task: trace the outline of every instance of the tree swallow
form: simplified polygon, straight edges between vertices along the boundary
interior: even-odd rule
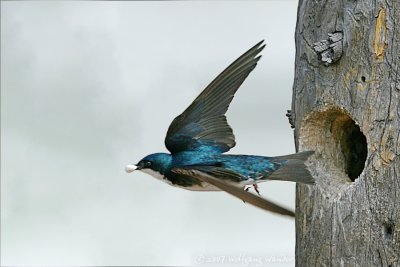
[[[249,155],[243,155],[223,154],[235,146],[235,140],[232,129],[228,124],[225,114],[237,90],[249,74],[256,66],[261,57],[260,53],[266,45],[261,41],[237,59],[210,83],[185,111],[174,119],[168,129],[165,140],[165,144],[170,153],[157,153],[146,156],[135,165],[131,164],[126,166],[126,172],[130,173],[135,170],[140,170],[174,186],[193,191],[214,191],[223,190],[247,202],[263,209],[284,215],[294,216],[294,212],[273,203],[255,194],[250,193],[247,189],[253,185],[258,194],[257,183],[272,180],[278,180],[298,182],[306,184],[314,184],[315,182],[304,163],[314,151],[307,151],[284,156],[272,157]]]

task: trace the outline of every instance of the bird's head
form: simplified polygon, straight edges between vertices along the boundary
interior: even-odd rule
[[[130,173],[136,170],[140,170],[145,171],[149,169],[163,174],[169,168],[171,164],[172,158],[170,154],[162,153],[154,153],[156,154],[151,154],[145,157],[136,164],[130,164],[125,167],[126,172]]]

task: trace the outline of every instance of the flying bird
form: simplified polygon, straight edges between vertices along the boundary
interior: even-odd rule
[[[304,163],[314,151],[307,151],[289,155],[273,157],[246,155],[223,154],[235,146],[235,139],[232,129],[227,122],[225,114],[237,90],[250,73],[256,66],[261,57],[260,52],[264,49],[265,45],[262,40],[246,52],[230,65],[209,84],[184,112],[174,119],[168,129],[165,140],[165,146],[171,153],[156,153],[148,155],[135,164],[128,164],[125,169],[128,173],[138,170],[149,174],[173,186],[195,191],[217,191],[222,190],[262,209],[288,216],[294,216],[294,212],[247,191],[252,185],[258,193],[257,183],[273,180],[291,181],[307,184],[314,184],[315,182]]]

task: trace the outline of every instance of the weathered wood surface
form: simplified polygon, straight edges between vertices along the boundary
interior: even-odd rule
[[[316,150],[315,154],[310,160],[309,167],[318,182],[315,186],[297,185],[296,216],[296,266],[400,266],[400,43],[400,0],[374,1],[299,0],[296,34],[296,66],[293,93],[292,114],[295,127],[296,146],[300,150]]]

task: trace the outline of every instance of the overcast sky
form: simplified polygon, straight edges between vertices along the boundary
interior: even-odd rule
[[[263,38],[267,44],[262,59],[235,96],[227,115],[236,137],[237,145],[230,153],[272,156],[294,153],[293,135],[284,113],[290,108],[294,65],[294,36],[297,1],[147,2],[2,2],[1,7],[1,265],[215,265],[232,263],[275,266],[294,266],[295,229],[294,220],[262,211],[222,192],[192,192],[166,185],[147,175],[137,172],[126,174],[123,166],[137,161],[147,154],[166,151],[164,144],[165,133],[172,119],[181,113],[211,80],[240,55]],[[261,195],[294,210],[295,184],[287,182],[269,182],[261,185]]]

